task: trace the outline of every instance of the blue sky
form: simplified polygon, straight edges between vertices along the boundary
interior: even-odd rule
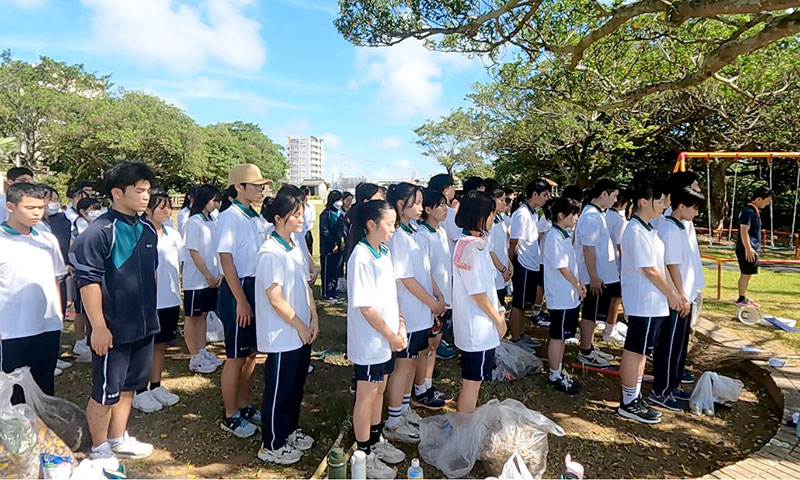
[[[326,144],[325,180],[330,181],[332,174],[376,178],[407,178],[413,170],[423,177],[443,171],[434,160],[424,157],[414,142],[413,128],[462,104],[472,82],[488,80],[481,61],[460,55],[426,51],[418,42],[406,42],[390,48],[356,48],[343,39],[332,24],[337,12],[336,0],[0,0],[0,49],[11,48],[14,57],[33,62],[39,54],[70,63],[82,63],[88,70],[112,75],[112,82],[127,89],[148,91],[181,108],[202,125],[238,120],[256,123],[275,141],[285,146],[287,134],[325,136]]]

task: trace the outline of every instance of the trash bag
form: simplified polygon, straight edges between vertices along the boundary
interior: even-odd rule
[[[716,372],[705,371],[697,382],[689,402],[689,405],[692,412],[698,415],[705,414],[709,416],[715,416],[714,403],[729,403],[737,401],[744,385],[740,380],[721,375]]]
[[[546,469],[548,448],[547,433],[563,436],[565,431],[550,419],[538,412],[529,409],[522,403],[514,399],[507,399],[501,402],[494,399],[484,405],[483,421],[486,431],[481,447],[481,460],[489,475],[499,476],[507,460],[517,451],[522,458],[533,478],[541,478]]]
[[[509,459],[504,466],[498,480],[533,480],[533,477],[527,467],[524,460],[518,452],[515,452]]]
[[[207,320],[206,333],[206,343],[212,343],[222,341],[224,340],[224,327],[219,317],[214,310],[207,313],[206,322]]]
[[[33,381],[29,368],[25,367],[8,374],[0,372],[0,478],[40,478],[40,453],[47,453],[72,458],[72,452],[64,443],[37,415],[31,400],[36,399],[36,405],[40,408],[46,405],[41,397],[46,397],[36,385],[36,389],[27,388],[23,379]],[[12,388],[17,384],[22,385],[27,403],[11,405]],[[37,399],[37,390],[40,397]]]
[[[548,447],[546,437],[548,432],[563,436],[563,429],[540,413],[527,409],[521,402],[509,398],[501,402],[493,399],[470,414],[451,413],[423,418],[420,424],[420,443],[418,449],[423,460],[439,469],[449,478],[463,478],[469,474],[477,460],[481,460],[493,476],[499,476],[508,460],[517,450],[533,478],[541,478],[545,470]]]
[[[543,368],[543,362],[533,353],[526,350],[525,349],[506,340],[502,340],[495,351],[495,367],[492,373],[492,379],[495,381],[513,381],[518,380],[529,374],[533,374],[541,372]]]

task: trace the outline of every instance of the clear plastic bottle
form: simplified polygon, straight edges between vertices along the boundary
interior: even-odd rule
[[[411,460],[411,465],[407,471],[407,479],[424,479],[423,469],[420,465],[419,459],[415,458]]]

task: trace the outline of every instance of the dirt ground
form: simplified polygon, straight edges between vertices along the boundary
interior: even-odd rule
[[[598,374],[573,373],[582,384],[581,394],[573,398],[548,388],[544,374],[531,376],[514,383],[487,383],[481,390],[481,404],[492,398],[515,398],[559,423],[567,433],[561,438],[551,436],[546,477],[557,478],[562,471],[562,460],[567,453],[585,466],[587,478],[663,478],[700,476],[745,457],[762,446],[775,432],[778,421],[772,400],[744,374],[731,367],[723,367],[722,373],[742,379],[746,385],[740,400],[729,409],[719,409],[716,417],[698,417],[688,413],[665,412],[661,424],[648,426],[620,418],[615,411],[620,395],[618,379]],[[210,375],[194,374],[188,370],[188,359],[168,359],[163,385],[181,396],[181,403],[152,414],[145,414],[134,410],[129,427],[131,434],[155,445],[156,451],[151,457],[140,461],[125,461],[130,478],[213,478],[226,477],[309,478],[348,419],[353,399],[348,392],[352,369],[341,354],[345,347],[346,322],[343,305],[320,305],[322,335],[313,347],[316,353],[329,352],[324,360],[312,360],[315,369],[306,384],[301,424],[305,432],[316,439],[315,445],[298,464],[290,467],[278,467],[260,462],[256,457],[261,436],[243,440],[221,431],[218,426],[222,408],[219,387],[219,371]],[[90,365],[75,364],[56,380],[56,394],[84,406],[90,390]],[[458,390],[459,366],[457,360],[439,361],[435,385],[455,396]],[[263,357],[258,368],[252,395],[253,406],[259,407],[263,381]],[[398,467],[402,478],[411,458],[417,456],[416,447],[404,447],[410,459]],[[424,465],[426,477],[441,478],[443,474],[430,465]],[[181,340],[168,351],[170,355],[186,353]],[[531,328],[530,333],[539,339],[547,335],[546,329]],[[479,463],[470,476],[477,478],[486,477]],[[575,359],[576,347],[569,347],[565,364]],[[61,337],[65,352],[72,336],[68,333]],[[701,366],[689,365],[697,377],[701,372]],[[349,434],[342,443],[348,447],[353,439]],[[222,355],[221,345],[213,345],[212,350]],[[606,346],[609,351],[620,354],[620,349]]]

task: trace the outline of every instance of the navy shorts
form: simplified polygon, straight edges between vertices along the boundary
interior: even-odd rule
[[[73,309],[76,314],[84,314],[85,312],[82,302],[82,298],[80,292],[80,288],[77,288],[76,284],[75,293],[75,297],[73,303]]]
[[[113,405],[117,403],[122,392],[137,391],[146,387],[149,381],[153,354],[154,336],[150,336],[133,343],[116,344],[103,356],[98,356],[92,349],[92,374],[93,384],[91,398],[101,405]],[[86,337],[91,339],[90,332]]]
[[[492,371],[494,367],[495,348],[486,351],[468,352],[462,351],[460,359],[461,365],[461,373],[462,379],[474,381],[490,381],[492,378]]]
[[[583,301],[583,307],[582,316],[583,320],[594,321],[605,321],[607,317],[610,304],[612,298],[617,298],[621,297],[621,285],[619,281],[611,284],[606,284],[600,296],[592,294],[588,284],[586,285],[587,294]]]
[[[741,275],[754,275],[758,273],[759,260],[758,259],[758,252],[756,255],[755,261],[751,262],[747,260],[745,251],[743,246],[740,247],[737,243],[736,250],[736,254]]]
[[[417,358],[421,352],[429,348],[430,328],[406,334],[408,339],[407,348],[399,352],[394,352],[394,358],[406,359],[411,358]]]
[[[550,329],[550,338],[554,340],[566,340],[575,336],[578,324],[580,306],[571,309],[561,310],[553,309],[549,309],[551,322]]]
[[[219,293],[219,288],[207,288],[198,290],[188,290],[184,291],[184,311],[186,316],[199,316],[205,313],[216,310]]]
[[[54,395],[54,372],[59,353],[60,341],[60,331],[56,330],[31,336],[11,339],[0,340],[0,370],[7,373],[12,373],[15,369],[26,366],[30,368],[31,374],[37,384],[46,395]],[[12,396],[12,404],[22,403],[24,399],[21,389],[15,387]]]
[[[174,341],[177,337],[177,328],[180,310],[180,306],[168,307],[170,308],[158,309],[157,311],[160,327],[160,331],[154,335],[154,343],[168,343]]]
[[[219,295],[217,311],[224,328],[226,358],[244,358],[256,351],[255,293],[255,277],[244,277],[240,282],[247,300],[253,312],[253,317],[249,325],[241,328],[236,321],[236,300],[225,281],[219,289]]]
[[[354,364],[354,377],[356,381],[367,381],[373,383],[383,383],[385,376],[391,374],[394,370],[395,359],[392,358],[386,362],[380,364],[362,365]]]
[[[515,257],[512,262],[513,266],[512,284],[513,288],[512,295],[512,307],[525,310],[532,307],[535,303],[537,288],[539,285],[543,285],[543,277],[541,268],[537,271],[529,270],[522,266]]]
[[[628,316],[628,330],[624,346],[624,350],[643,355],[651,348],[655,345],[662,322],[670,320],[668,316],[660,317],[650,317]]]

